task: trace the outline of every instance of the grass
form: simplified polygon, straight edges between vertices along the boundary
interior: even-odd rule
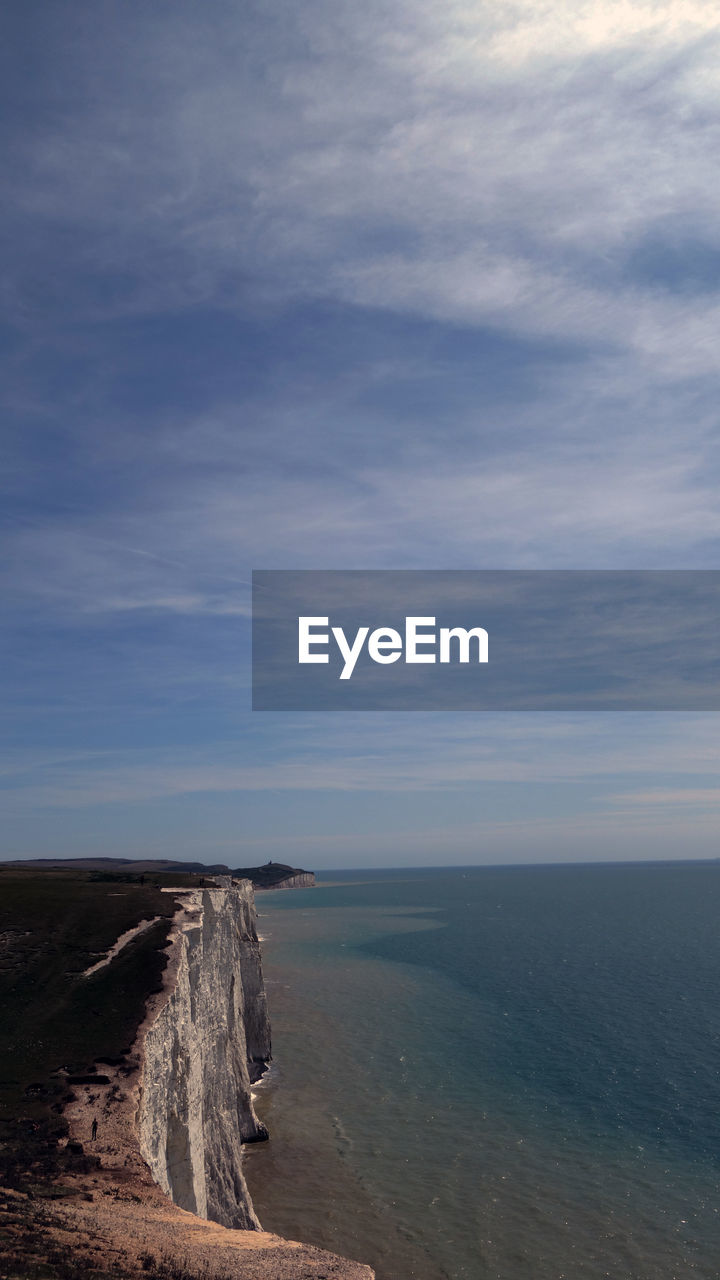
[[[103,1060],[121,1062],[135,1039],[148,996],[160,988],[167,959],[164,949],[178,900],[161,888],[191,887],[207,883],[201,875],[72,869],[20,869],[0,866],[0,1219],[0,1280],[199,1280],[208,1280],[210,1272],[169,1256],[144,1255],[139,1259],[95,1243],[79,1248],[77,1240],[67,1244],[67,1229],[54,1206],[66,1195],[78,1195],[77,1175],[94,1175],[99,1161],[77,1144],[58,1145],[58,1139],[68,1133],[62,1106],[70,1097],[73,1076],[102,1078]],[[110,950],[119,936],[143,921],[161,917],[153,926],[128,943],[108,965],[86,979],[82,974]]]
[[[173,894],[161,892],[163,879],[174,886],[181,880],[198,884],[198,876],[116,876],[85,871],[0,869],[0,1108],[0,1175],[18,1177],[24,1163],[28,1168],[43,1160],[66,1129],[60,1113],[68,1080],[57,1073],[61,1068],[72,1075],[97,1072],[99,1058],[119,1059],[130,1049],[143,1014],[147,996],[160,988],[167,957],[163,950],[176,904]],[[106,953],[122,933],[157,915],[161,920],[127,945],[109,965],[86,979],[81,974]]]

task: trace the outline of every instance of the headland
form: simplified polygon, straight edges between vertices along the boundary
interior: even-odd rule
[[[175,873],[127,865],[103,866],[1,867],[2,978],[15,1016],[4,1032],[5,1061],[13,1064],[0,1083],[2,1229],[0,1259],[3,1276],[75,1280],[75,1274],[117,1280],[141,1275],[159,1280],[296,1280],[324,1276],[340,1280],[373,1280],[371,1268],[261,1230],[242,1173],[242,1144],[268,1137],[253,1110],[251,1087],[270,1059],[271,1045],[251,882],[202,871]]]

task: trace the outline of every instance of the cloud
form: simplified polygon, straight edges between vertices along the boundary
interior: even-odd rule
[[[694,567],[717,564],[717,385],[718,265],[716,146],[716,8],[702,3],[432,3],[422,0],[245,3],[84,5],[12,10],[18,54],[5,74],[9,261],[3,293],[11,332],[3,373],[9,460],[3,478],[10,718],[19,743],[102,746],[112,754],[46,765],[30,756],[23,799],[68,809],[242,793],[398,794],[558,784],[554,804],[571,808],[592,780],[614,796],[613,769],[642,779],[639,796],[717,767],[709,719],[692,719],[677,737],[591,720],[560,745],[549,721],[465,733],[459,719],[418,746],[418,722],[403,731],[316,728],[310,745],[284,721],[262,730],[234,699],[247,686],[246,619],[250,567]],[[240,737],[248,749],[240,759],[228,748]]]
[[[32,599],[65,616],[155,609],[211,617],[249,614],[249,572],[252,567],[315,568],[417,567],[421,568],[688,567],[694,560],[712,564],[720,530],[716,477],[704,470],[702,448],[678,458],[658,440],[654,459],[640,445],[619,444],[617,456],[588,457],[573,443],[550,460],[528,448],[511,448],[496,458],[440,456],[388,463],[368,462],[352,471],[266,473],[261,461],[245,477],[230,464],[199,483],[193,467],[175,474],[171,485],[134,496],[134,509],[98,514],[90,522],[64,517],[33,527],[18,526],[5,540],[4,590],[7,600]]]
[[[230,741],[203,746],[156,746],[150,751],[69,753],[23,752],[0,764],[0,778],[6,778],[22,805],[72,807],[122,803],[135,804],[155,798],[227,793],[290,792],[355,793],[472,792],[478,788],[575,785],[587,800],[583,787],[590,781],[600,787],[592,806],[600,812],[649,804],[666,795],[668,808],[699,798],[714,804],[717,790],[671,785],[665,788],[607,793],[608,781],[636,777],[695,778],[718,771],[717,718],[713,715],[605,713],[591,718],[543,713],[459,717],[455,715],[413,713],[410,724],[376,713],[344,717],[339,727],[334,716],[283,716],[281,734],[275,738],[275,725],[260,726],[254,739],[243,745]]]
[[[708,786],[700,788],[679,788],[675,787],[623,793],[615,798],[615,807],[627,813],[625,806],[636,807],[640,809],[659,809],[675,810],[687,805],[692,807],[694,811],[704,814],[709,810],[713,813],[720,805],[720,789]]]
[[[626,267],[631,251],[670,219],[681,220],[714,243],[716,180],[707,158],[718,104],[711,88],[717,26],[711,6],[621,4],[432,6],[417,0],[366,8],[315,1],[300,14],[280,4],[265,12],[249,7],[240,15],[214,4],[203,17],[180,4],[170,24],[133,6],[114,23],[60,40],[66,62],[59,75],[79,76],[80,92],[66,98],[51,127],[28,135],[24,158],[11,171],[18,205],[37,228],[49,222],[79,237],[69,242],[74,300],[96,314],[214,302],[231,309],[249,295],[325,296],[472,324],[495,324],[517,333],[570,336],[635,351],[653,367],[679,376],[715,366],[712,339],[718,308],[710,297],[689,306],[646,285]]]

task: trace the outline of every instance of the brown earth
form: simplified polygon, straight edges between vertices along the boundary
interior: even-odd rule
[[[72,1268],[45,1271],[37,1259],[56,1258],[58,1268],[65,1251],[71,1251],[79,1274],[156,1277],[183,1280],[323,1280],[373,1280],[372,1269],[307,1245],[283,1239],[268,1232],[230,1230],[177,1208],[153,1181],[135,1138],[134,1121],[140,1065],[138,1054],[117,1065],[98,1064],[102,1082],[69,1085],[75,1097],[65,1110],[71,1131],[66,1142],[68,1167],[52,1190],[52,1200],[15,1191],[0,1192],[0,1229],[4,1238],[0,1245],[0,1280],[25,1280],[27,1276],[62,1275],[75,1278]],[[96,1140],[91,1138],[93,1117],[98,1123]],[[27,1261],[22,1263],[24,1241]]]

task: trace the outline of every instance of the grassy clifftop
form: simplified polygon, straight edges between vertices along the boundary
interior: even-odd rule
[[[4,1015],[0,1022],[0,1173],[15,1184],[31,1175],[32,1167],[46,1163],[65,1126],[59,1111],[68,1087],[67,1075],[101,1072],[97,1059],[119,1057],[130,1047],[143,1016],[146,997],[160,986],[166,958],[163,950],[176,904],[172,894],[162,893],[158,883],[142,883],[142,877],[119,879],[88,872],[0,868],[0,1001]],[[157,921],[126,946],[111,964],[86,977],[83,973],[104,956],[121,934],[157,917]]]
[[[198,883],[197,877],[223,875],[250,880],[255,887],[266,888],[277,887],[285,881],[304,876],[310,881],[314,880],[314,874],[304,869],[270,861],[262,867],[231,868],[226,864],[205,864],[201,862],[182,862],[165,859],[98,858],[40,859],[25,862],[5,863],[5,869],[50,870],[93,872],[100,876],[117,878],[120,874],[130,881],[138,880],[140,873],[155,880],[159,876],[172,876],[172,885],[184,884],[188,877],[194,877],[193,883]]]

